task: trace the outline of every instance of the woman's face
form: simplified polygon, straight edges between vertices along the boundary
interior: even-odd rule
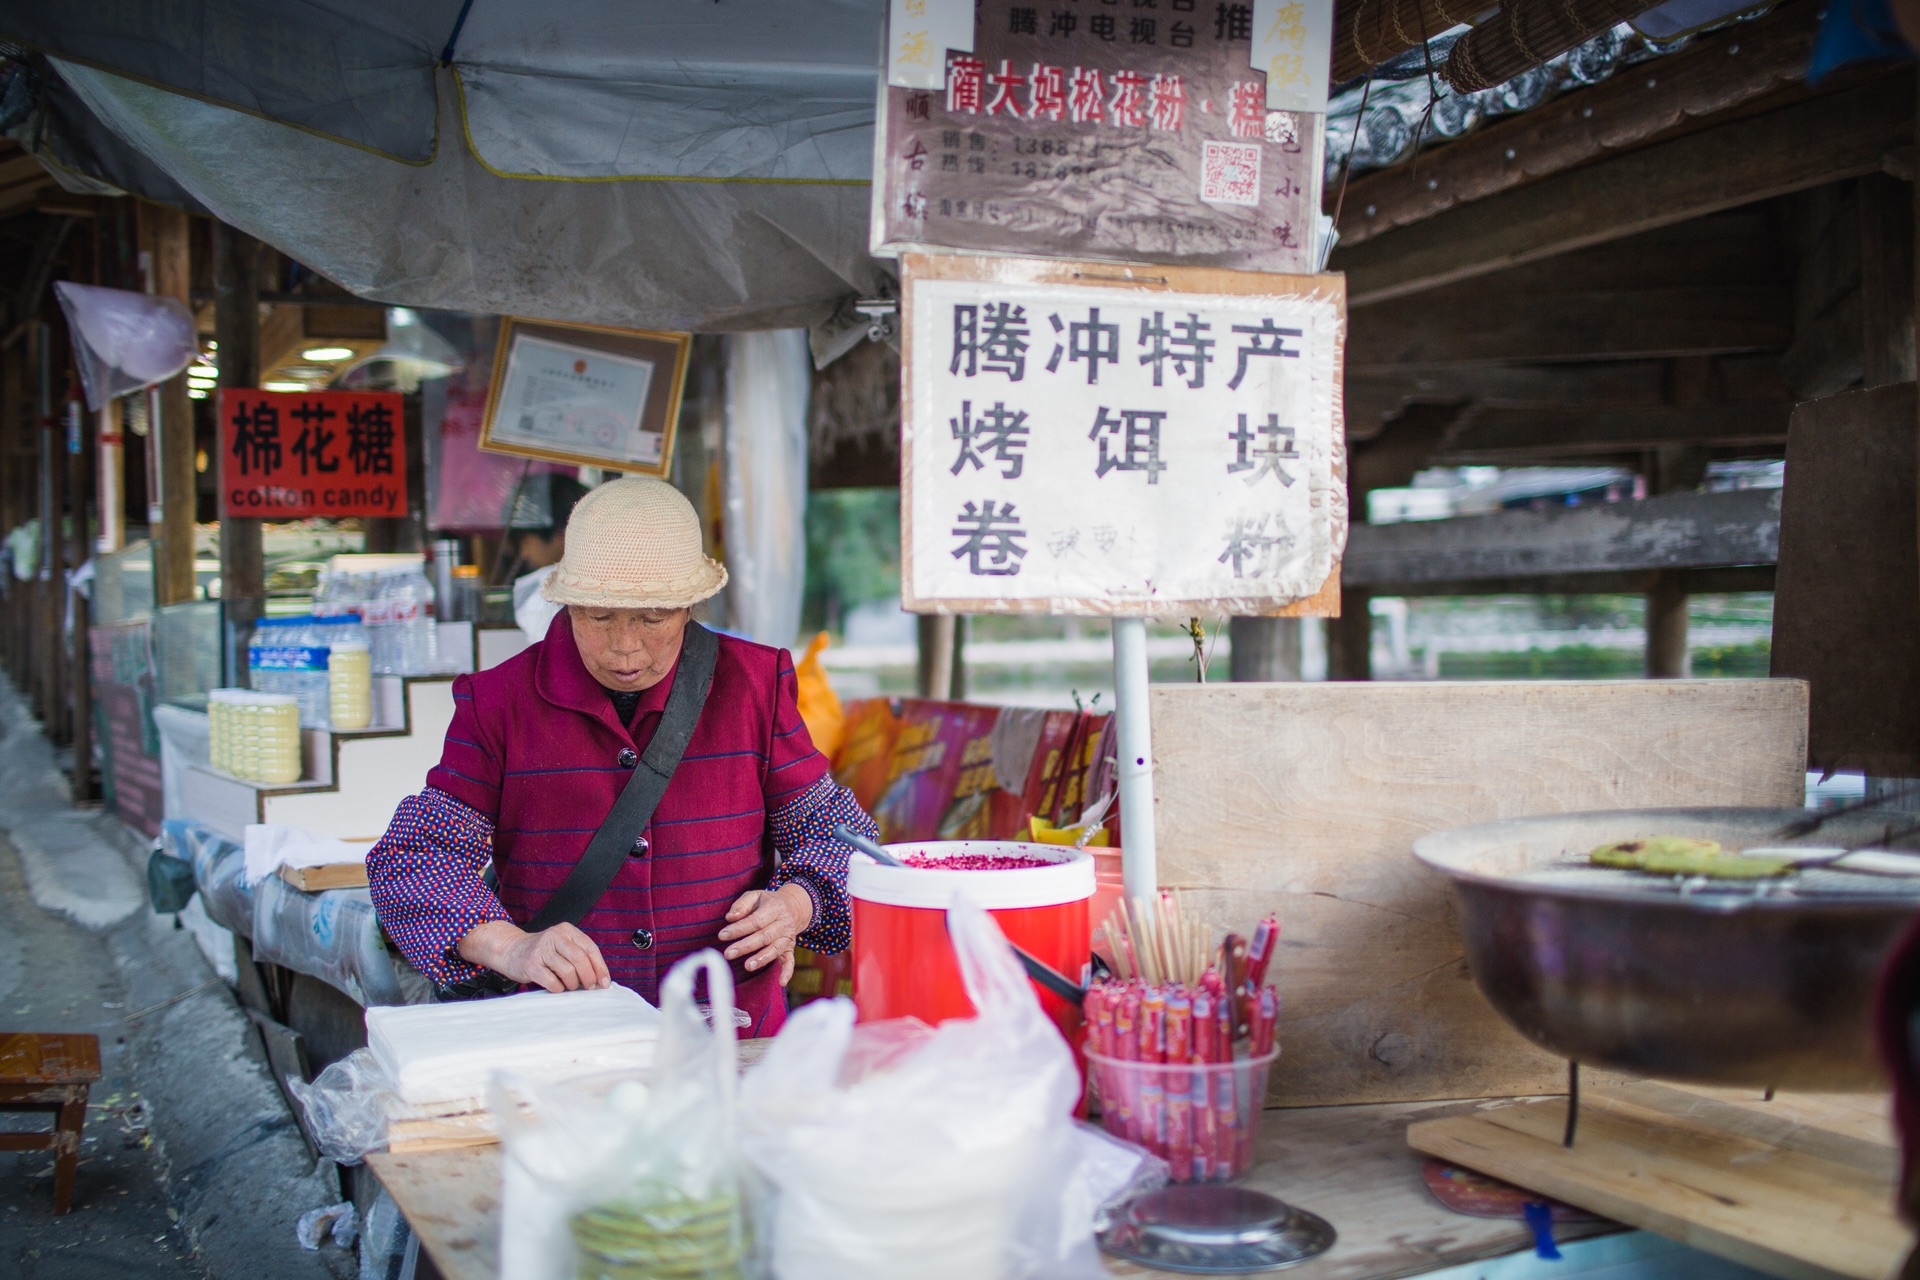
[[[652,687],[668,675],[678,657],[691,609],[620,609],[573,605],[567,606],[576,645],[589,672],[605,687],[618,692],[634,692]]]

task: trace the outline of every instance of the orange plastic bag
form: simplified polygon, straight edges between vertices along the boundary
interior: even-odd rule
[[[796,669],[798,685],[798,708],[815,748],[830,761],[836,757],[845,735],[846,719],[844,708],[828,679],[818,656],[829,644],[829,634],[822,630],[810,643]]]

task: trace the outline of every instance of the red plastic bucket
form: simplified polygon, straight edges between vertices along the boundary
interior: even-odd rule
[[[885,867],[856,852],[851,859],[848,887],[853,904],[853,988],[860,1021],[915,1016],[930,1024],[974,1014],[946,928],[945,914],[956,890],[964,890],[973,903],[988,910],[1010,941],[1076,982],[1085,982],[1090,943],[1089,902],[1096,888],[1093,861],[1084,850],[1019,842],[957,841],[889,845],[887,850],[902,861],[917,855],[942,861],[966,857],[1017,858],[1032,865],[1002,870]],[[1079,1043],[1080,1009],[1036,986],[1043,1007],[1071,1043]]]

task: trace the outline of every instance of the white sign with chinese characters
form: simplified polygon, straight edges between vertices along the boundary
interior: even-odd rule
[[[939,89],[945,84],[948,50],[972,51],[974,44],[974,5],[972,0],[889,0],[887,85],[913,89]]]
[[[1326,593],[1345,545],[1346,509],[1340,394],[1345,324],[1343,279],[968,256],[905,255],[903,261],[905,339],[904,466],[905,603],[921,610],[1182,616],[1199,613],[1267,614]]]
[[[1254,69],[1266,73],[1266,106],[1271,110],[1325,114],[1328,109],[1331,54],[1334,24],[1335,0],[1254,0],[1251,62]]]

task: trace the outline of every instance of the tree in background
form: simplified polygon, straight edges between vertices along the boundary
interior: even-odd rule
[[[803,633],[824,629],[839,634],[847,610],[863,603],[897,597],[900,589],[900,497],[898,489],[821,490],[809,494],[806,516],[807,551]]]

